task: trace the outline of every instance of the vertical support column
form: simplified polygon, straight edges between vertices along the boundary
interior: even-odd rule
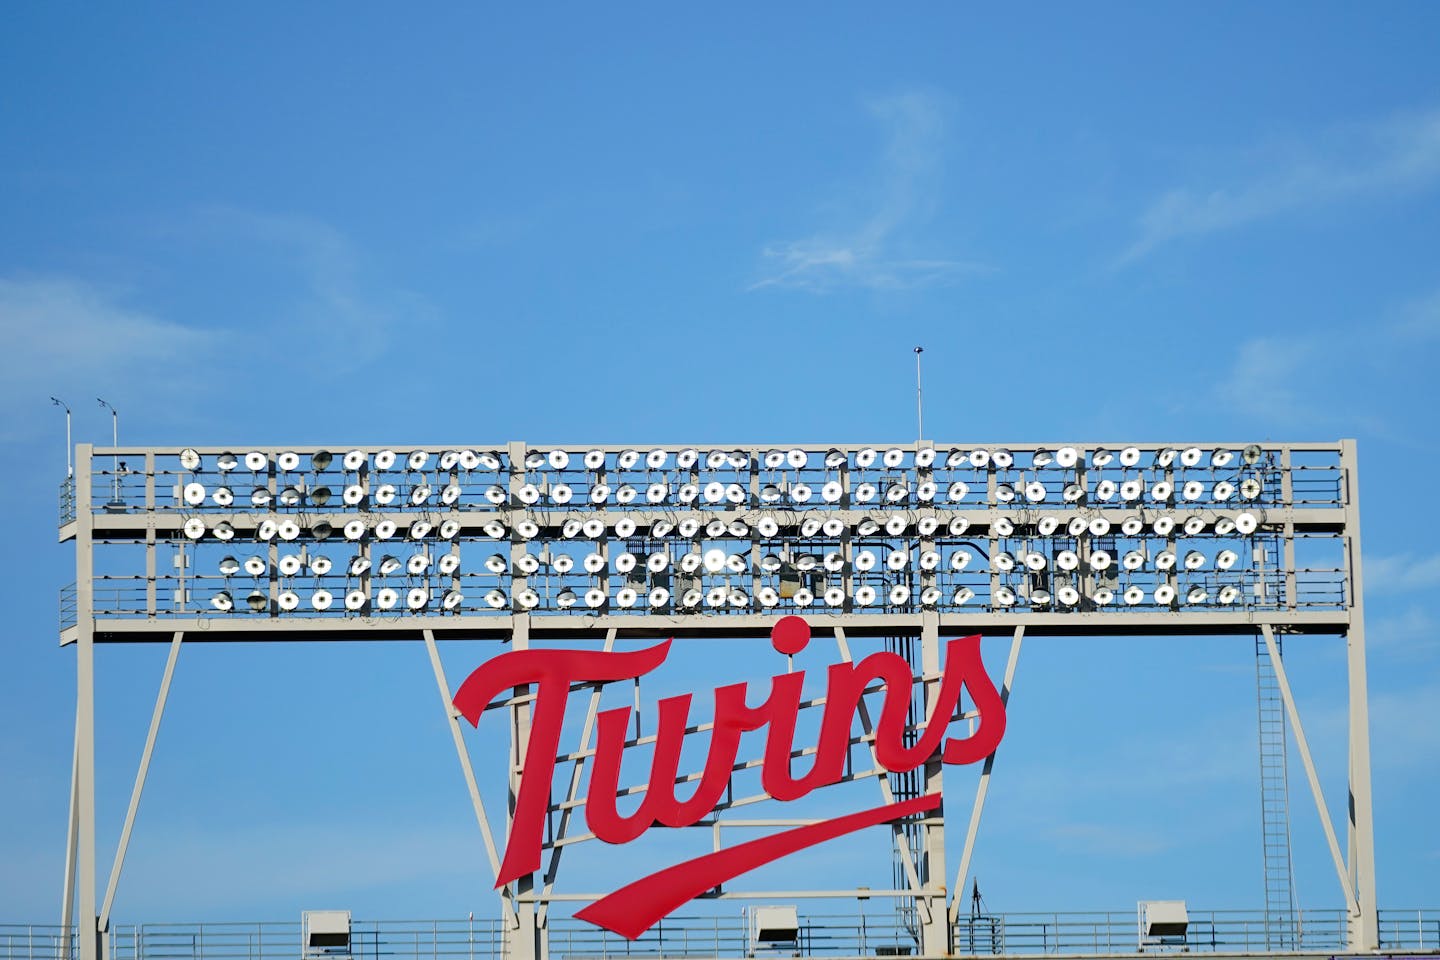
[[[928,813],[922,823],[923,838],[922,845],[923,855],[919,873],[927,909],[921,911],[921,954],[928,957],[946,956],[950,953],[950,927],[946,905],[946,877],[943,804]],[[921,665],[923,676],[938,676],[941,671],[939,616],[937,611],[930,609],[922,613],[921,636]],[[924,765],[924,794],[941,794],[943,790],[943,765],[938,751]],[[947,724],[950,718],[934,715],[941,682],[937,680],[927,684],[926,713],[930,723]]]
[[[1375,869],[1368,702],[1357,458],[1355,440],[1341,440],[1341,464],[1346,482],[1345,497],[1346,556],[1349,573],[1350,626],[1345,638],[1347,647],[1349,780],[1348,833],[1349,871],[1359,910],[1349,924],[1347,946],[1352,951],[1375,951],[1379,946]]]
[[[76,451],[75,485],[76,493],[76,600],[77,618],[76,685],[77,699],[75,750],[76,832],[76,860],[79,886],[76,931],[80,960],[102,960],[102,945],[98,930],[95,791],[94,652],[93,536],[92,444],[79,444]]]
[[[506,951],[507,960],[545,960],[548,954],[547,940],[534,897],[536,887],[534,874],[527,874],[515,880],[516,927],[508,931],[509,940]],[[512,818],[519,792],[521,775],[525,765],[531,725],[531,704],[527,699],[510,707],[511,737],[509,784],[509,810]],[[512,617],[512,649],[518,651],[530,649],[529,634],[530,619],[528,614],[517,614]],[[517,700],[530,694],[531,688],[525,685],[511,691]]]

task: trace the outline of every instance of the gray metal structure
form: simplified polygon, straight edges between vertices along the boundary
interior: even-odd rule
[[[1378,949],[1355,442],[1332,443],[761,445],[598,447],[512,443],[486,448],[77,448],[75,474],[62,485],[60,540],[76,543],[76,583],[61,592],[61,641],[76,646],[77,712],[64,911],[68,925],[77,888],[79,960],[104,957],[115,893],[180,647],[186,642],[371,639],[422,641],[427,647],[492,869],[498,852],[436,647],[438,638],[496,639],[522,650],[538,639],[612,645],[627,638],[766,637],[779,614],[800,613],[849,660],[852,637],[917,641],[920,679],[934,698],[943,637],[975,632],[1012,638],[1001,693],[1008,698],[1024,635],[1260,635],[1316,802],[1344,900],[1347,950]],[[102,895],[96,847],[94,645],[166,641],[169,655],[112,868]],[[1349,792],[1346,853],[1341,854],[1275,637],[1291,633],[1345,637],[1349,688]],[[974,845],[996,756],[984,762],[954,882],[948,885],[943,815],[893,830],[919,830],[920,844],[900,844],[907,886],[866,894],[913,899],[924,956],[954,953]],[[548,956],[549,904],[590,896],[554,893],[555,873],[567,836],[599,693],[591,698],[581,748],[560,758],[571,765],[570,788],[545,874],[523,878],[502,891],[505,954],[520,960]],[[508,703],[512,729],[511,800],[528,731],[529,699],[519,694]],[[924,792],[941,789],[938,759],[923,768]],[[783,896],[855,896],[852,891],[785,891]],[[891,782],[877,766],[868,772],[889,799]]]

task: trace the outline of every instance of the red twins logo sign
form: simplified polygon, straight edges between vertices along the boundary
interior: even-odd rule
[[[618,813],[619,773],[632,708],[626,706],[601,712],[585,808],[587,825],[597,838],[616,845],[632,841],[653,826],[690,827],[715,810],[726,794],[743,733],[766,729],[760,785],[771,798],[790,802],[843,779],[854,718],[867,685],[883,684],[884,696],[873,743],[879,766],[894,774],[916,769],[938,753],[945,764],[965,764],[986,758],[997,748],[1006,727],[1005,707],[982,662],[979,635],[948,641],[943,674],[929,718],[911,745],[904,738],[914,682],[910,663],[895,653],[883,652],[828,667],[819,735],[810,769],[797,776],[791,763],[805,671],[775,675],[765,701],[751,707],[744,681],[713,689],[713,727],[704,769],[692,796],[682,801],[675,793],[683,741],[690,722],[691,693],[660,700],[650,778],[639,809],[627,816]],[[521,686],[534,685],[537,691],[525,763],[497,887],[540,869],[545,815],[571,685],[637,679],[664,664],[672,641],[638,650],[620,653],[562,649],[513,651],[486,662],[463,681],[453,705],[474,726],[494,698]],[[770,835],[670,866],[615,891],[577,912],[577,916],[633,940],[677,907],[728,880],[791,853],[861,829],[938,808],[942,796],[937,792]],[[772,630],[772,644],[781,653],[796,654],[808,644],[811,630],[802,617],[786,616]],[[963,687],[970,695],[981,718],[972,735],[958,739],[946,736]]]

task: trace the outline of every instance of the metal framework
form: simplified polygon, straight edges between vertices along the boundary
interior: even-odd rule
[[[971,633],[1011,637],[1002,694],[1009,697],[1024,635],[1261,635],[1320,816],[1346,905],[1346,946],[1354,951],[1378,948],[1355,444],[1334,443],[758,445],[621,447],[508,444],[487,448],[119,448],[77,447],[74,477],[62,484],[60,540],[76,543],[76,583],[61,590],[61,642],[76,646],[77,710],[64,914],[69,924],[77,888],[80,960],[100,960],[131,831],[180,648],[186,642],[371,639],[421,641],[427,648],[492,870],[499,854],[439,656],[438,639],[502,639],[518,650],[552,640],[613,645],[629,638],[766,637],[779,614],[799,613],[848,660],[853,638],[893,638],[918,645],[916,670],[934,702],[943,637]],[[95,643],[169,642],[170,652],[108,883],[100,896],[95,825]],[[1346,639],[1349,692],[1349,813],[1344,857],[1323,798],[1275,637],[1287,634],[1340,635]],[[954,883],[947,886],[943,815],[893,827],[919,839],[899,846],[903,884],[884,894],[913,899],[924,956],[953,953],[969,867],[996,755],[983,763]],[[547,870],[507,886],[502,898],[506,953],[523,960],[548,955],[549,905],[581,896],[553,890],[563,846],[585,839],[569,830],[601,695],[589,697],[579,748],[558,758],[570,765],[567,798],[551,805],[559,824]],[[510,800],[525,760],[531,698],[521,689],[506,705],[511,729]],[[873,751],[873,730],[863,699],[853,748]],[[941,788],[937,759],[921,771],[925,793]],[[893,787],[878,764],[854,778],[873,777],[888,800]],[[786,896],[855,896],[852,891],[785,891]]]

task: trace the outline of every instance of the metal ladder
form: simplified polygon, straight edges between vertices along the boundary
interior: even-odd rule
[[[1256,667],[1265,900],[1265,941],[1267,950],[1293,950],[1299,948],[1298,912],[1294,884],[1289,821],[1287,762],[1287,733],[1284,707],[1277,679],[1263,637],[1256,636]],[[1283,653],[1281,638],[1276,636],[1277,651]]]
[[[912,820],[903,823],[894,839],[895,846],[892,851],[892,877],[895,890],[906,889],[909,885],[909,877],[903,866],[902,845],[907,848],[914,863],[920,866],[923,855],[923,844],[920,825]],[[920,797],[923,785],[923,770],[918,769],[899,774],[887,773],[894,800],[899,801]],[[908,933],[918,946],[920,938],[918,909],[914,897],[897,897],[894,902],[898,928]],[[920,674],[918,642],[912,637],[886,637],[883,646],[888,652],[895,653],[907,660],[913,673]],[[924,720],[926,707],[924,687],[918,684],[912,694],[909,722],[902,738],[905,746],[912,747],[919,738],[913,724]]]

